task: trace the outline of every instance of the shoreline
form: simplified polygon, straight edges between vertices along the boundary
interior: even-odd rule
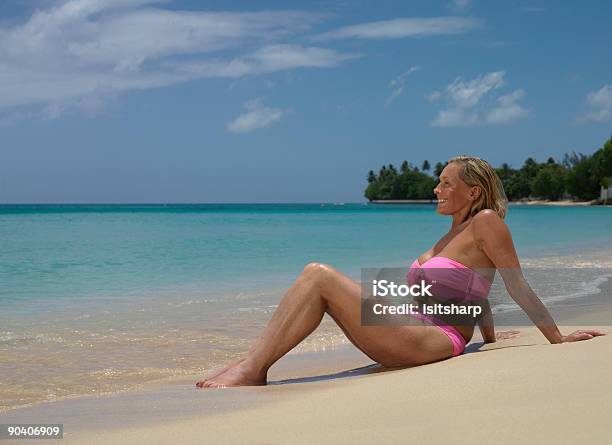
[[[338,372],[348,372],[352,366],[356,372],[350,372],[350,376],[376,373],[379,366],[349,343],[336,345],[322,351],[299,351],[299,345],[271,368],[270,378],[271,386],[283,385],[285,380],[297,380],[289,383],[306,383],[312,380],[333,380],[341,376],[333,376]],[[566,298],[558,301],[550,301],[545,304],[562,332],[567,331],[567,327],[582,323],[584,328],[589,328],[589,324],[600,326],[612,326],[612,278],[607,278],[597,285],[599,292]],[[0,419],[38,411],[53,410],[62,405],[85,404],[102,399],[106,400],[137,398],[140,394],[153,393],[161,388],[184,384],[201,377],[201,373],[169,377],[145,383],[137,388],[98,394],[89,394],[65,397],[52,401],[44,401],[25,406],[16,407],[0,413]],[[519,329],[536,329],[521,309],[517,308],[504,310],[494,314],[496,330]],[[468,350],[476,348],[481,340],[478,329],[474,329],[474,336],[468,345]],[[331,320],[325,318],[324,323]],[[602,269],[603,272],[610,269]],[[329,378],[324,377],[329,374]]]
[[[587,201],[559,200],[555,201],[551,200],[545,200],[536,199],[532,200],[527,200],[511,201],[510,204],[513,205],[532,205],[553,206],[557,206],[561,207],[568,206],[609,206],[611,204],[605,205],[597,200],[598,199]]]
[[[2,423],[27,422],[63,423],[65,443],[118,444],[170,443],[179,434],[183,443],[201,443],[208,440],[217,443],[308,443],[369,442],[375,438],[396,441],[401,437],[409,437],[429,443],[465,443],[484,439],[494,432],[503,432],[498,442],[510,444],[516,441],[570,443],[583,439],[593,443],[606,443],[609,429],[605,410],[591,408],[609,401],[612,384],[607,376],[612,360],[607,352],[612,344],[612,304],[608,296],[589,303],[589,311],[578,315],[566,313],[562,320],[564,333],[570,333],[570,327],[583,328],[599,326],[598,321],[607,321],[602,326],[610,335],[587,341],[551,346],[535,327],[519,327],[521,336],[485,345],[477,333],[464,354],[458,357],[416,367],[382,371],[370,359],[354,348],[345,348],[329,353],[282,358],[271,370],[270,386],[203,390],[192,388],[193,382],[177,381],[136,393],[59,402],[1,416]],[[584,373],[585,362],[593,365]],[[473,418],[478,418],[478,428],[474,427]],[[511,425],[501,419],[513,418]]]
[[[29,423],[62,423],[73,431],[105,430],[109,428],[126,427],[137,425],[152,426],[159,422],[178,421],[187,417],[236,412],[265,405],[276,400],[274,394],[267,396],[266,391],[278,392],[287,387],[304,390],[313,383],[331,380],[340,380],[378,372],[383,368],[371,360],[352,345],[343,345],[329,351],[289,354],[279,360],[270,370],[267,387],[227,388],[231,397],[226,397],[228,393],[218,390],[210,391],[196,388],[195,383],[203,375],[182,376],[148,383],[139,388],[120,392],[91,395],[82,395],[49,402],[40,402],[32,405],[15,408],[0,414],[0,423],[23,423],[24,419]]]
[[[52,406],[63,403],[101,397],[122,397],[149,391],[153,388],[168,385],[172,385],[176,382],[199,378],[210,373],[221,366],[223,362],[211,364],[205,369],[190,372],[186,369],[182,372],[152,379],[120,389],[106,390],[61,396],[57,396],[48,400],[41,400],[16,406],[11,406],[0,411],[0,415],[20,412],[42,406]],[[327,315],[317,330],[287,355],[288,365],[294,362],[303,362],[303,358],[307,358],[315,363],[320,367],[337,351],[353,347]],[[573,308],[600,302],[601,295],[612,295],[612,291],[608,290],[601,291],[602,287],[609,288],[612,284],[612,276],[610,267],[603,267],[595,270],[602,273],[598,277],[609,277],[595,287],[596,291],[587,290],[574,296],[563,296],[558,299],[542,299],[556,321],[558,310],[563,314],[564,320],[568,309],[571,313]],[[494,312],[497,327],[502,329],[507,326],[532,325],[519,307],[513,307]],[[577,260],[577,267],[581,267],[581,256],[571,256],[549,257],[545,255],[540,258],[526,258],[526,262],[530,262],[537,268],[543,261],[547,262],[562,259],[571,258]],[[591,263],[600,263],[605,259],[605,251],[594,251],[589,254]],[[284,373],[285,365],[279,367],[280,373],[273,378],[288,378]],[[497,275],[496,282],[501,279]],[[229,357],[224,361],[232,361]],[[609,261],[606,265],[612,265]]]

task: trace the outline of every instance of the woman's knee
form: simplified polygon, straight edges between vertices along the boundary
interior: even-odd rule
[[[314,286],[320,291],[317,293],[321,294],[325,293],[333,279],[335,270],[330,266],[326,264],[315,262],[313,262],[306,265],[302,274],[302,277]]]
[[[307,264],[304,268],[303,273],[304,274],[310,277],[315,277],[320,278],[328,275],[332,269],[331,267],[325,264],[316,262],[312,262]]]

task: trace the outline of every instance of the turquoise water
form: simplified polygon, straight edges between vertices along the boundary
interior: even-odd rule
[[[284,285],[310,261],[327,262],[356,278],[361,267],[406,266],[418,255],[427,249],[449,228],[450,219],[436,214],[433,205],[295,204],[231,205],[203,204],[199,205],[46,205],[0,206],[0,307],[4,310],[56,306],[76,300],[138,298],[162,290],[171,294],[173,290],[182,293],[204,289],[217,293],[255,292]],[[534,256],[607,244],[612,240],[612,209],[601,207],[578,207],[512,206],[507,219],[520,256]]]
[[[450,219],[437,215],[433,205],[293,204],[261,205],[115,205],[0,206],[0,411],[70,397],[130,390],[149,382],[178,377],[200,378],[244,353],[265,326],[284,292],[308,262],[327,262],[358,280],[361,268],[409,267],[415,257],[432,246],[450,227]],[[520,257],[526,266],[551,265],[557,270],[533,275],[530,282],[544,302],[597,292],[597,285],[604,278],[598,269],[589,275],[571,267],[612,265],[612,208],[594,207],[569,208],[513,206],[507,218]],[[328,316],[320,326],[291,353],[328,350],[347,344],[348,340]],[[496,280],[489,298],[495,310],[510,307],[503,285]]]

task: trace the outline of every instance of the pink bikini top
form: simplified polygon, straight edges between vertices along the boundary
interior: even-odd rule
[[[417,259],[413,262],[407,274],[407,280],[409,284],[414,284],[424,280],[426,284],[431,284],[430,292],[440,300],[447,300],[451,303],[459,304],[477,300],[482,300],[487,298],[492,284],[482,275],[457,261],[446,257],[438,256],[434,256],[421,265]]]

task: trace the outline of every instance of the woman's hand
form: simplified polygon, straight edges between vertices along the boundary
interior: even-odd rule
[[[596,330],[578,330],[566,336],[562,336],[562,343],[568,342],[572,342],[586,340],[591,339],[597,336],[608,335],[605,332]]]
[[[507,331],[496,331],[495,336],[496,340],[502,340],[514,338],[518,337],[520,335],[520,331],[516,330],[511,330]]]

